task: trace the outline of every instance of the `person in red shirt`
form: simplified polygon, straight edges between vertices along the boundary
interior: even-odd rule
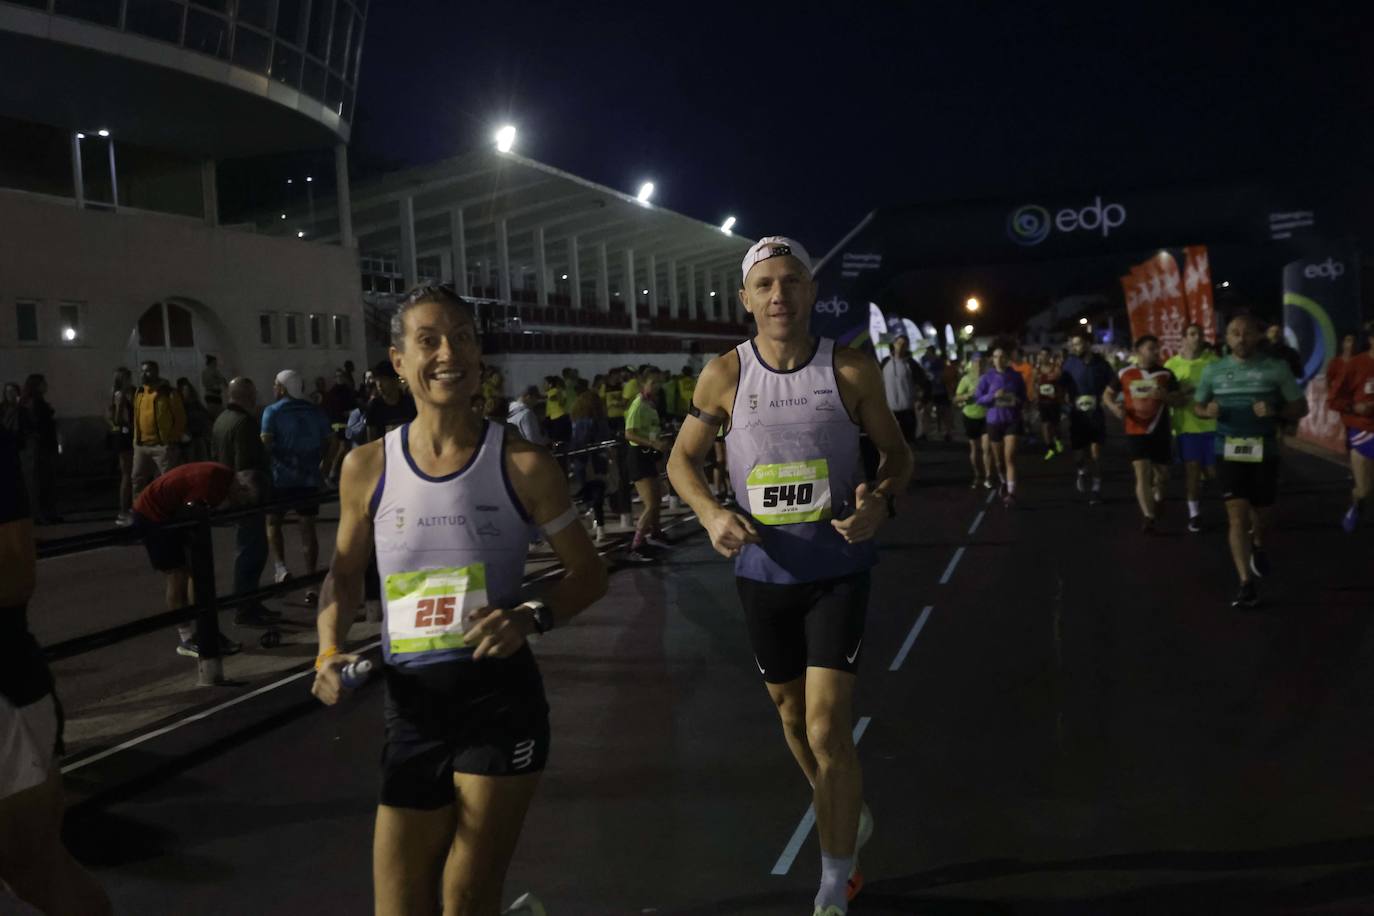
[[[1034,370],[1034,385],[1027,389],[1036,397],[1042,435],[1047,449],[1043,459],[1048,461],[1064,451],[1060,436],[1061,408],[1064,392],[1060,381],[1062,369],[1055,364],[1050,348],[1041,348]]]
[[[1102,398],[1103,407],[1123,421],[1136,481],[1136,495],[1144,518],[1143,529],[1147,534],[1153,532],[1172,454],[1172,435],[1168,407],[1182,405],[1186,399],[1174,374],[1160,364],[1159,340],[1153,335],[1144,335],[1135,342],[1136,364],[1122,369],[1117,379],[1108,384]]]
[[[1335,386],[1328,395],[1328,407],[1339,414],[1345,427],[1353,477],[1352,502],[1342,518],[1342,528],[1352,534],[1358,527],[1363,505],[1374,490],[1374,320],[1364,326],[1369,343],[1366,351],[1344,360]]]
[[[187,518],[197,506],[218,510],[250,505],[257,501],[257,488],[251,472],[236,473],[227,465],[214,462],[194,462],[170,470],[158,477],[143,490],[134,503],[132,512],[133,526],[142,538],[152,566],[166,576],[165,596],[168,609],[175,610],[189,605],[190,564],[188,554],[191,528],[166,526]],[[177,654],[198,659],[200,652],[194,638],[194,626],[189,623],[178,624],[179,642]],[[221,635],[221,655],[235,654],[241,647]]]

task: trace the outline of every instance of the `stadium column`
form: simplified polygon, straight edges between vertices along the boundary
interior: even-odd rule
[[[84,180],[82,168],[81,146],[78,132],[72,131],[71,137],[72,172],[73,176],[73,194],[77,210],[84,209]]]
[[[668,294],[668,315],[672,318],[677,318],[679,314],[677,271],[677,263],[675,259],[669,259],[667,264]]]
[[[499,218],[495,224],[498,261],[498,295],[502,302],[511,303],[511,283],[508,242],[507,224],[505,218]]]
[[[597,264],[598,268],[597,285],[597,306],[601,312],[606,313],[610,311],[609,267],[607,248],[604,242],[597,245]]]
[[[351,192],[349,180],[347,148],[346,144],[336,144],[335,149],[336,199],[336,208],[338,215],[340,245],[346,249],[352,249],[355,244],[353,229],[351,207]]]
[[[571,297],[571,307],[575,310],[581,310],[583,305],[578,245],[578,238],[574,235],[567,238],[567,254],[569,265],[568,271]]]
[[[537,226],[533,232],[534,256],[536,276],[536,301],[539,306],[543,307],[548,305],[548,272],[545,239],[545,232],[543,226]]]
[[[219,211],[217,191],[216,164],[213,159],[206,159],[201,162],[202,213],[205,224],[210,227],[218,226]]]
[[[455,290],[461,295],[468,295],[470,291],[467,278],[468,272],[466,257],[466,244],[464,214],[461,207],[455,207],[449,213],[451,252],[450,256],[451,278]]]
[[[646,287],[648,291],[648,314],[651,319],[656,317],[658,313],[658,295],[657,282],[656,259],[651,252],[647,257],[646,267],[647,277]]]
[[[632,248],[627,248],[624,253],[624,277],[622,283],[622,297],[628,310],[632,332],[638,333],[638,311],[637,307],[639,288],[635,278],[634,252]]]
[[[684,317],[690,320],[697,318],[697,300],[696,267],[688,264],[686,273],[687,297],[685,303]]]
[[[400,268],[403,276],[403,283],[406,290],[410,290],[418,285],[418,273],[414,218],[414,207],[413,196],[404,196],[399,203],[400,214],[401,256]]]

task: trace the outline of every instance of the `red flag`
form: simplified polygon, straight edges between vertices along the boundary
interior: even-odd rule
[[[1166,251],[1162,251],[1156,257],[1151,259],[1155,274],[1159,280],[1159,299],[1157,305],[1155,335],[1159,337],[1161,354],[1166,359],[1181,350],[1184,330],[1188,322],[1188,309],[1183,290],[1183,279],[1176,259]]]
[[[1184,249],[1185,253],[1184,287],[1189,321],[1200,325],[1207,340],[1215,342],[1215,322],[1213,292],[1208,253],[1206,246],[1189,246]]]
[[[1132,273],[1120,278],[1126,303],[1132,340],[1136,339],[1148,333],[1148,306],[1139,281],[1132,268]]]

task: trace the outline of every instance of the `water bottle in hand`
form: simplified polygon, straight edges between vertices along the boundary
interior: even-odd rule
[[[342,667],[339,671],[340,680],[344,687],[351,690],[359,688],[368,680],[373,668],[373,663],[366,659],[358,659]]]

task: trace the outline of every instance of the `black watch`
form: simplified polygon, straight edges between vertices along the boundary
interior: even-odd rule
[[[532,613],[536,632],[541,635],[554,628],[554,620],[552,612],[545,603],[535,600],[525,601],[521,606],[529,609]]]

